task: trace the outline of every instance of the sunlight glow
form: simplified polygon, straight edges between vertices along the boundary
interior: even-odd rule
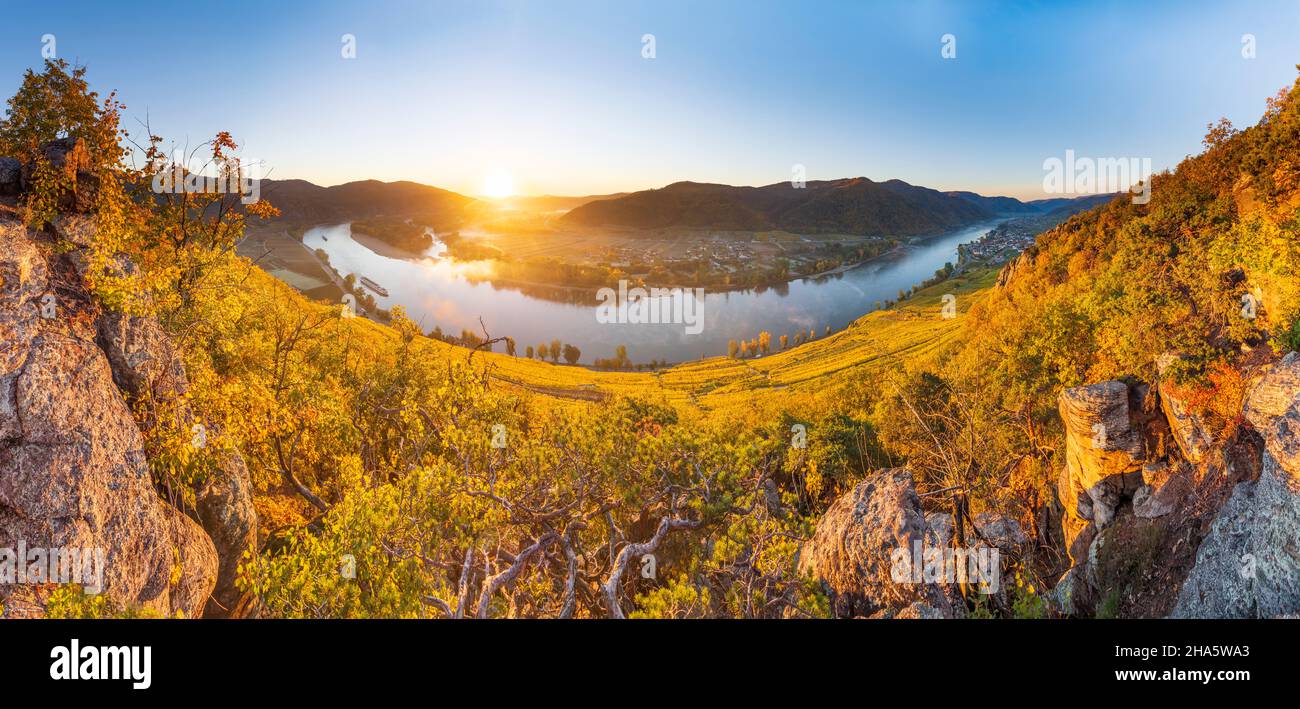
[[[495,171],[487,175],[484,181],[482,192],[483,196],[497,199],[509,197],[514,194],[514,185],[512,177],[509,173],[502,171]]]

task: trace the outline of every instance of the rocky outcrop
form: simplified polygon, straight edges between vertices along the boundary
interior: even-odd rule
[[[1193,465],[1200,465],[1207,462],[1207,457],[1215,448],[1215,440],[1203,417],[1190,408],[1176,386],[1167,376],[1168,368],[1181,357],[1175,353],[1166,353],[1157,358],[1157,366],[1160,377],[1159,390],[1161,407],[1170,428],[1173,438],[1184,458]]]
[[[28,317],[13,325],[14,332],[0,331],[0,343],[27,336],[33,324],[51,327],[76,327],[73,335],[98,362],[106,362],[111,378],[102,398],[117,400],[147,413],[136,426],[157,425],[151,418],[165,414],[186,429],[202,424],[187,407],[188,382],[180,353],[155,319],[100,310],[92,305],[79,284],[87,263],[85,248],[92,245],[96,232],[94,218],[86,213],[93,205],[98,181],[89,171],[84,145],[75,138],[51,142],[41,149],[45,161],[64,178],[70,188],[60,199],[61,214],[52,225],[56,237],[72,249],[51,261],[37,251],[22,226],[9,218],[15,252],[33,260],[14,267],[28,271],[57,262],[65,272],[58,277],[61,299],[42,292],[41,312],[49,316],[38,321]],[[217,573],[215,591],[209,586],[196,605],[206,616],[257,615],[255,599],[236,588],[237,566],[247,552],[257,552],[257,522],[248,470],[237,450],[217,450],[209,458],[215,462],[195,492],[195,509],[190,512],[202,522],[204,548],[188,556],[208,569],[210,552],[215,549]],[[0,190],[21,189],[32,182],[37,167],[0,159]],[[201,587],[182,574],[175,594],[180,598]],[[13,409],[13,397],[9,387],[0,387],[0,406]],[[193,542],[192,533],[173,534],[179,544]],[[168,515],[194,525],[193,521],[168,506]],[[82,312],[71,318],[70,301],[81,301]],[[117,266],[125,273],[134,268],[130,262],[121,258]],[[132,455],[142,462],[141,444],[132,446]],[[197,615],[192,604],[184,603],[186,615]],[[0,421],[0,435],[7,434],[6,425]],[[135,599],[127,597],[125,604],[135,604]],[[24,304],[13,304],[19,313]]]
[[[1262,433],[1266,432],[1274,419],[1286,413],[1300,398],[1300,353],[1290,352],[1266,372],[1251,389],[1247,397],[1242,415],[1251,423],[1254,428]]]
[[[1177,618],[1268,618],[1300,613],[1300,497],[1294,472],[1287,470],[1267,452],[1259,480],[1238,484],[1228,502],[1218,511],[1209,533],[1198,550],[1195,565],[1182,587],[1171,616]]]
[[[19,194],[21,190],[21,163],[15,158],[0,157],[0,196],[10,196]]]
[[[236,588],[238,567],[246,552],[257,553],[257,518],[253,503],[253,489],[245,462],[237,450],[217,450],[212,452],[215,462],[196,492],[196,509],[199,520],[215,546],[219,562],[217,585],[204,613],[206,617],[248,617],[257,615],[256,597]],[[189,385],[180,353],[155,319],[118,313],[105,313],[99,318],[96,339],[109,361],[114,380],[130,401],[143,401],[153,406],[168,408],[186,431],[197,425],[207,427],[192,414],[185,400]],[[71,240],[84,237],[85,225],[75,220],[60,222],[61,231]]]
[[[57,206],[60,211],[83,213],[93,210],[97,197],[99,179],[91,170],[91,161],[85,142],[79,138],[63,138],[41,145],[40,156],[47,166],[60,176],[61,183],[66,187],[57,197]],[[36,178],[38,169],[35,163],[21,165],[21,183],[23,188],[28,188]]]
[[[1000,289],[1006,288],[1017,275],[1028,271],[1033,268],[1037,253],[1037,246],[1032,244],[1026,249],[1006,263],[999,272],[996,279],[995,288]]]
[[[1121,501],[1135,492],[1141,483],[1142,442],[1130,419],[1129,388],[1122,382],[1109,381],[1062,391],[1058,404],[1066,435],[1066,465],[1057,491],[1067,514],[1079,520],[1091,521],[1099,530],[1109,523]]]
[[[813,537],[800,552],[799,567],[801,574],[814,577],[822,583],[832,601],[833,612],[838,617],[892,617],[917,604],[914,617],[925,617],[932,610],[945,617],[953,617],[957,612],[945,589],[934,583],[895,580],[894,556],[900,553],[910,555],[915,546],[925,544],[926,523],[910,472],[902,467],[875,472],[833,503],[818,523]]]
[[[237,451],[223,451],[219,455],[217,468],[209,473],[208,479],[201,485],[195,500],[200,521],[214,543],[219,561],[217,584],[204,613],[205,617],[230,617],[245,618],[256,617],[260,611],[255,594],[237,588],[238,568],[246,552],[256,554],[259,550],[257,538],[258,521],[253,502],[253,488],[245,462]]]
[[[1290,473],[1282,477],[1293,492],[1300,493],[1300,406],[1300,354],[1292,351],[1266,372],[1248,394],[1242,415],[1262,437],[1267,451],[1284,471]]]
[[[202,528],[159,498],[152,483],[139,429],[115,384],[107,356],[95,343],[95,310],[54,286],[67,287],[56,259],[36,245],[23,225],[8,214],[0,213],[0,384],[0,548],[75,549],[103,553],[102,592],[117,606],[140,608],[166,614],[200,615],[217,580],[216,550]],[[0,600],[9,615],[40,615],[42,600],[53,588],[0,586]],[[4,598],[12,594],[34,596],[34,603],[8,605]]]
[[[1168,515],[1178,508],[1194,488],[1194,472],[1190,465],[1180,462],[1175,465],[1166,459],[1144,463],[1142,470],[1142,485],[1134,494],[1132,503],[1135,515],[1140,518],[1152,519]]]

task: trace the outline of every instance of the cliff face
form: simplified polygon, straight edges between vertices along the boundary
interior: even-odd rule
[[[74,213],[58,218],[52,234],[28,230],[2,196],[21,192],[21,176],[4,170],[0,186],[0,563],[5,550],[43,550],[50,555],[74,550],[92,558],[102,553],[102,583],[80,583],[84,587],[98,586],[114,606],[189,617],[255,613],[255,607],[234,588],[234,570],[243,551],[256,548],[256,523],[247,471],[237,453],[226,453],[196,495],[195,519],[162,500],[154,486],[144,451],[144,438],[129,406],[147,393],[152,401],[178,401],[188,388],[179,353],[155,320],[103,312],[83,288],[80,249],[94,240],[93,219]],[[0,583],[0,603],[5,617],[39,617],[56,587],[33,573],[21,583]]]
[[[1242,373],[1254,382],[1243,404],[1241,418],[1247,423],[1225,440],[1208,431],[1203,421],[1166,381],[1151,387],[1105,382],[1063,392],[1061,414],[1067,429],[1067,465],[1062,472],[1060,490],[1073,565],[1057,585],[1056,600],[1061,612],[1089,615],[1110,597],[1125,615],[1219,618],[1277,617],[1300,614],[1300,430],[1300,357],[1293,352],[1280,360]],[[1102,435],[1087,439],[1074,433],[1099,426],[1102,433],[1121,429],[1125,459],[1115,466],[1115,442]],[[1144,393],[1142,410],[1155,413],[1144,422],[1121,406],[1137,389]]]
[[[200,615],[216,582],[216,548],[198,524],[160,499],[152,484],[139,429],[113,379],[107,356],[95,343],[95,313],[92,305],[69,283],[67,263],[53,263],[48,248],[41,248],[12,213],[0,215],[0,489],[0,549],[103,550],[103,591],[112,603],[170,614]],[[0,601],[8,617],[41,615],[51,585],[0,585]]]

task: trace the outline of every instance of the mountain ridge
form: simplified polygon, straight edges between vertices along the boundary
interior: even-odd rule
[[[1009,197],[986,197],[970,192],[944,192],[894,179],[879,182],[861,176],[831,180],[809,181],[796,188],[789,181],[760,186],[739,186],[688,181],[675,182],[658,189],[645,190],[576,207],[562,218],[562,222],[582,227],[607,226],[644,229],[691,228],[748,231],[780,229],[793,232],[909,236],[937,233],[967,226],[1007,214],[1039,214],[1049,210]]]
[[[937,233],[1008,215],[1038,215],[1082,199],[1104,201],[1109,195],[1053,198],[1026,202],[1012,197],[980,195],[969,191],[941,191],[895,179],[878,182],[862,176],[806,182],[803,188],[791,188],[789,181],[752,187],[684,180],[649,190],[581,196],[519,196],[502,201],[555,212],[568,210],[559,220],[560,224],[582,227],[610,226],[638,229],[687,228],[751,231],[781,229],[794,232],[897,235],[908,236]],[[263,180],[262,194],[276,204],[282,220],[296,222],[326,222],[378,216],[396,216],[422,220],[441,230],[457,228],[493,202],[413,181],[360,180],[326,187],[301,179]]]

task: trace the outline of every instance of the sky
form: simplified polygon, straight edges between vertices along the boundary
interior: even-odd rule
[[[326,186],[360,179],[411,180],[474,195],[493,189],[530,194],[586,195],[658,187],[682,180],[752,185],[790,181],[798,164],[809,180],[858,176],[1031,199],[1043,197],[1044,161],[1073,150],[1077,156],[1148,158],[1158,172],[1199,151],[1207,124],[1225,116],[1241,127],[1259,119],[1267,98],[1295,80],[1300,59],[1300,0],[1074,2],[747,0],[466,1],[200,2],[0,2],[0,95],[12,96],[25,69],[41,67],[43,50],[87,66],[93,88],[119,91],[131,130],[147,118],[154,132],[178,144],[198,145],[222,129],[233,133],[247,159],[263,161],[273,178],[301,178]],[[355,58],[345,58],[346,34],[354,38]]]

